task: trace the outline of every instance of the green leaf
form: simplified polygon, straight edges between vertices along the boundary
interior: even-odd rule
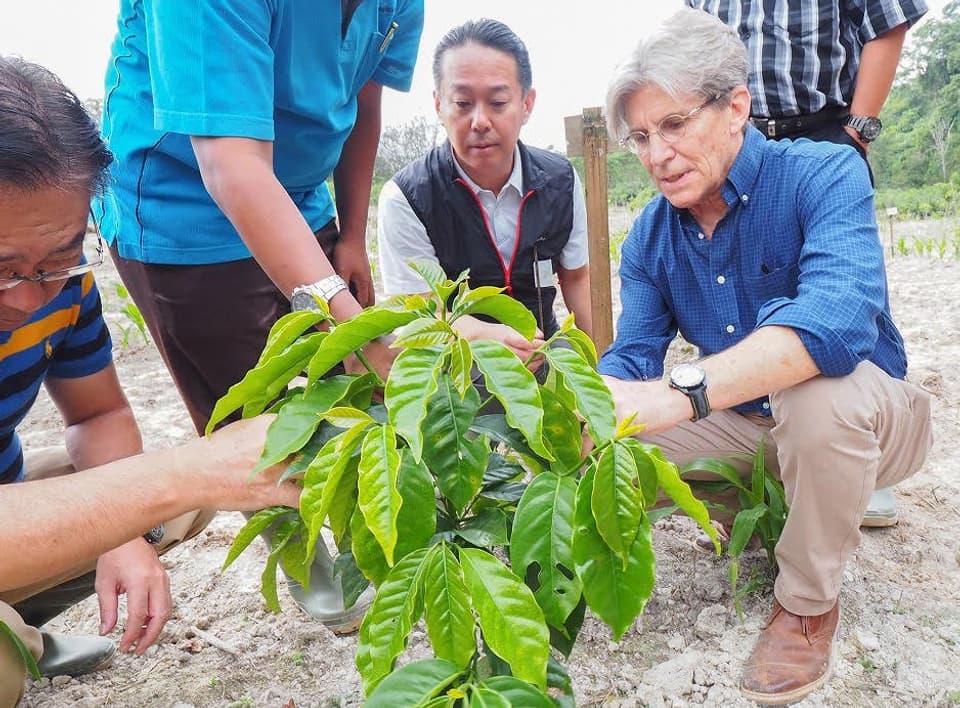
[[[562,653],[568,659],[584,622],[586,610],[586,601],[581,594],[580,600],[560,628],[549,626],[551,647]],[[551,664],[548,664],[548,686],[551,686]],[[551,656],[551,662],[555,661]]]
[[[553,694],[553,699],[559,708],[575,708],[574,695],[571,678],[563,665],[558,662],[555,657],[551,656],[548,663],[547,674],[547,686],[556,690]]]
[[[444,375],[439,379],[436,392],[427,402],[421,430],[422,458],[436,476],[438,487],[460,514],[480,488],[490,453],[490,445],[484,437],[472,439],[467,435],[468,428],[481,404],[475,389],[470,389],[466,397],[462,400],[449,377]]]
[[[512,704],[508,699],[493,688],[481,686],[471,688],[468,708],[512,708]]]
[[[563,628],[567,618],[580,600],[582,587],[574,572],[572,546],[576,482],[571,478],[547,472],[534,478],[528,486],[517,508],[514,519],[510,549],[510,559],[515,572],[528,579],[538,603],[543,610],[546,621],[555,628]]]
[[[534,376],[509,348],[499,342],[488,340],[470,341],[475,363],[484,375],[486,388],[498,399],[503,407],[506,418],[510,425],[521,432],[531,449],[540,456],[549,460],[554,460],[543,440],[543,413],[539,387]]]
[[[558,474],[576,470],[580,467],[583,442],[580,424],[575,414],[563,404],[558,396],[548,389],[541,387],[540,392],[543,405],[544,419],[543,429],[545,440],[557,463],[553,468]]]
[[[304,523],[297,517],[291,520],[292,528],[285,541],[276,551],[280,565],[286,575],[292,578],[306,588],[310,583],[310,564],[308,559],[312,559],[313,554],[308,548],[306,543],[308,531]]]
[[[450,361],[450,375],[462,399],[472,387],[473,365],[473,357],[469,342],[458,337],[448,345]]]
[[[526,474],[526,470],[519,464],[513,460],[509,460],[495,452],[491,452],[486,469],[484,472],[482,483],[484,489],[494,487],[506,482],[522,479]]]
[[[279,613],[281,609],[279,602],[277,590],[277,569],[279,560],[277,555],[271,553],[267,559],[264,569],[261,575],[261,593],[266,603],[267,608],[272,612]]]
[[[620,558],[608,548],[596,527],[591,508],[595,472],[590,468],[581,481],[578,489],[575,511],[575,526],[573,542],[573,554],[577,574],[583,585],[583,592],[589,606],[596,616],[612,628],[615,639],[619,640],[642,611],[653,590],[655,564],[649,520],[643,515],[638,533],[628,553],[628,562],[625,568]]]
[[[456,531],[456,535],[475,546],[489,548],[507,545],[508,540],[507,535],[507,517],[503,510],[498,508],[486,508],[476,515],[466,519]]]
[[[508,700],[509,705],[519,708],[556,708],[556,706],[540,688],[512,676],[492,676],[484,681],[479,685],[496,691]]]
[[[470,425],[470,431],[485,435],[495,441],[503,444],[521,456],[534,474],[540,474],[548,465],[548,461],[542,457],[536,455],[528,445],[522,434],[510,426],[503,413],[478,415]]]
[[[680,471],[681,477],[695,471],[712,473],[720,477],[745,493],[750,493],[744,484],[741,474],[733,465],[726,461],[710,458],[700,458],[692,461],[684,465]]]
[[[360,596],[371,584],[359,569],[352,551],[345,551],[338,554],[334,562],[334,575],[339,577],[343,595],[343,604],[346,609],[353,607]]]
[[[334,426],[346,429],[362,424],[372,425],[377,422],[370,415],[363,411],[353,407],[347,406],[339,406],[331,408],[321,415],[321,419],[326,420]]]
[[[764,497],[764,480],[766,468],[764,458],[764,445],[761,437],[754,455],[752,463],[751,478],[751,496],[754,501],[763,501]]]
[[[329,502],[327,516],[327,524],[332,532],[338,547],[342,544],[349,530],[351,518],[357,509],[359,456],[351,456],[348,464],[335,487],[333,495]]]
[[[358,567],[365,577],[378,587],[389,574],[391,569],[387,562],[380,545],[367,526],[361,510],[356,507],[350,520],[350,531],[351,549]]]
[[[639,486],[638,471],[633,455],[629,449],[616,441],[602,452],[596,466],[591,501],[593,517],[598,531],[608,546],[620,559],[624,570],[629,562],[630,552],[638,532],[643,515],[644,499]]]
[[[512,328],[528,340],[532,340],[536,333],[537,327],[536,319],[526,306],[508,295],[498,294],[499,288],[484,287],[472,290],[466,294],[453,314],[453,319],[468,315],[474,316],[481,315],[491,317],[497,321]]]
[[[515,676],[543,688],[546,683],[546,668],[549,655],[549,635],[543,614],[529,588],[496,558],[485,551],[477,549],[460,549],[460,561],[484,638],[496,654],[508,662]]]
[[[441,302],[445,302],[456,286],[466,278],[462,273],[455,283],[449,281],[444,270],[437,261],[432,260],[425,258],[414,258],[407,261],[408,265],[426,282],[428,286],[439,298]],[[441,286],[450,283],[447,290],[441,291]]]
[[[278,319],[271,328],[265,344],[257,363],[257,367],[270,358],[280,353],[305,332],[325,319],[322,313],[310,310],[291,312]]]
[[[428,659],[410,663],[400,668],[385,679],[367,699],[364,705],[368,708],[421,708],[440,693],[463,673],[456,665],[442,659]]]
[[[554,347],[546,349],[545,354],[550,366],[556,369],[562,376],[564,385],[572,392],[576,401],[577,409],[586,422],[593,438],[598,443],[606,442],[613,437],[616,426],[616,419],[612,395],[598,373],[573,350]]]
[[[424,565],[422,585],[424,594],[425,614],[428,635],[435,654],[439,658],[448,660],[460,668],[466,668],[476,651],[475,624],[471,608],[470,597],[464,579],[463,572],[457,559],[444,542],[432,547]]]
[[[413,551],[426,546],[436,531],[437,525],[436,500],[433,479],[424,465],[415,461],[407,448],[401,451],[401,463],[398,478],[398,488],[402,498],[402,502],[396,524],[402,531],[398,538],[395,553],[397,561]]]
[[[617,444],[627,449],[632,455],[637,468],[639,482],[645,509],[649,509],[657,503],[659,498],[658,492],[659,488],[659,482],[657,470],[646,447],[635,438],[629,437],[617,440]],[[648,512],[648,517],[653,524],[654,521]]]
[[[40,680],[41,676],[35,659],[19,636],[4,622],[0,619],[0,637],[5,636],[13,643],[17,653],[26,666],[26,670],[34,680]]]
[[[768,511],[766,504],[761,503],[753,507],[741,510],[735,517],[728,545],[728,554],[732,557],[740,556],[750,539],[758,522]]]
[[[369,528],[380,544],[389,566],[394,566],[394,551],[397,541],[397,518],[403,500],[397,486],[400,463],[400,454],[397,449],[397,439],[392,427],[388,425],[370,428],[362,443],[359,469],[358,504]]]
[[[318,332],[302,338],[292,344],[281,352],[248,371],[242,380],[230,387],[225,395],[217,401],[205,429],[205,434],[209,435],[217,424],[239,408],[253,404],[250,415],[256,415],[263,411],[264,407],[296,376],[300,373],[313,354],[326,338],[328,333]]]
[[[253,472],[255,474],[286,459],[289,455],[301,449],[313,435],[322,420],[321,414],[343,398],[349,387],[352,377],[338,376],[314,384],[301,396],[296,397],[287,402],[279,411],[277,417],[269,426],[263,453]]]
[[[400,327],[417,318],[415,313],[391,310],[375,306],[360,312],[349,320],[335,326],[309,361],[307,376],[309,382],[317,380],[337,364],[369,342]]]
[[[588,365],[596,370],[598,363],[598,355],[593,341],[586,333],[579,329],[571,329],[564,333],[563,337]]]
[[[648,454],[656,469],[659,485],[681,510],[696,522],[713,541],[718,544],[715,528],[710,524],[709,512],[703,503],[694,496],[689,485],[681,478],[676,466],[667,460],[660,449],[655,446],[640,445]]]
[[[406,440],[417,461],[422,459],[423,442],[420,428],[426,414],[427,403],[437,387],[439,370],[443,362],[442,351],[438,349],[409,349],[400,353],[393,365],[385,387],[384,398],[391,424],[399,435]]]
[[[395,340],[391,343],[391,347],[398,348],[423,348],[447,345],[456,335],[450,326],[446,321],[432,318],[421,318],[411,322],[397,330]]]
[[[411,629],[423,614],[422,579],[424,561],[429,549],[419,549],[399,561],[379,587],[377,594],[361,625],[355,661],[363,682],[365,693],[369,694],[392,670],[396,659],[406,647]],[[392,705],[407,705],[405,702]],[[456,675],[460,671],[454,667]]]
[[[297,511],[287,506],[273,506],[259,511],[251,517],[241,529],[232,543],[225,560],[221,568],[221,572],[231,565],[258,535],[264,532],[273,525],[290,516]]]

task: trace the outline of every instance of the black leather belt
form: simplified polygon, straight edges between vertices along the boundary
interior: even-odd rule
[[[849,109],[842,107],[823,109],[817,113],[785,117],[767,117],[751,116],[750,122],[768,138],[781,138],[799,135],[824,125],[842,120],[849,115]]]

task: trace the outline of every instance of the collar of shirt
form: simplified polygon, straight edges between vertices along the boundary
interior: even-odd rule
[[[519,146],[515,146],[512,172],[500,193],[501,194],[511,186],[519,196],[523,194],[523,183],[521,158]],[[452,150],[451,155],[456,169],[461,178],[468,184],[475,194],[487,193],[493,194],[492,190],[485,189],[476,184],[467,174],[461,166]],[[500,195],[493,195],[499,198]]]

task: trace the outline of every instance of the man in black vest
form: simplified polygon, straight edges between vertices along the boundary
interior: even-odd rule
[[[557,278],[567,308],[575,314],[577,326],[589,333],[591,326],[585,204],[582,187],[570,163],[561,155],[519,143],[520,130],[527,121],[535,101],[529,57],[523,42],[502,22],[486,19],[468,22],[449,31],[440,42],[434,55],[435,107],[449,139],[400,171],[384,186],[379,199],[378,237],[382,272],[387,295],[427,292],[428,286],[407,264],[412,257],[436,260],[451,279],[469,267],[471,287],[498,286],[527,306],[537,319],[541,335],[549,337],[558,327],[553,311]],[[497,339],[526,359],[543,340],[528,341],[506,326],[465,317],[456,322],[462,335],[469,339]]]

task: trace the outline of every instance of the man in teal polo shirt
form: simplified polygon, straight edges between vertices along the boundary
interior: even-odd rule
[[[116,158],[112,190],[97,213],[122,277],[141,310],[197,428],[202,431],[217,400],[255,364],[270,326],[289,309],[288,299],[298,287],[326,299],[335,318],[346,319],[374,300],[364,242],[373,164],[379,139],[381,88],[409,89],[423,22],[423,0],[275,0],[272,4],[247,0],[195,0],[186,4],[153,0],[122,0],[116,36],[105,82],[103,132]],[[374,344],[366,353],[378,370],[385,374],[391,359],[385,347]],[[332,619],[317,609],[331,627],[343,629],[341,612]],[[337,204],[331,198],[325,181],[333,175]],[[316,579],[310,588],[320,593],[330,584]]]

